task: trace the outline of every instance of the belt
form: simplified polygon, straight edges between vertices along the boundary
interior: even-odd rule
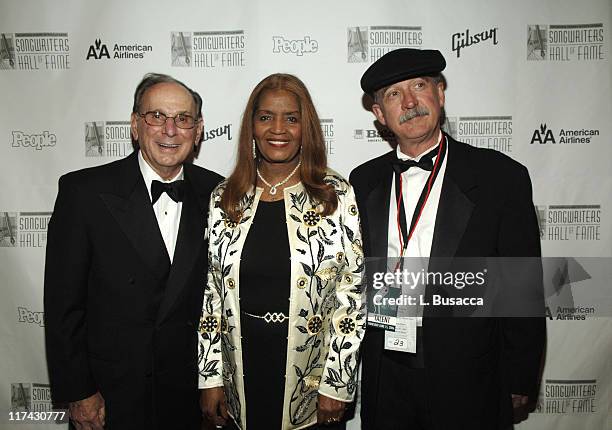
[[[281,312],[267,312],[264,316],[252,314],[244,311],[241,312],[248,316],[259,319],[263,319],[267,324],[274,323],[282,323],[290,318]]]

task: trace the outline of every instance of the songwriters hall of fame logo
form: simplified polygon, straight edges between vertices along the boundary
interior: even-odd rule
[[[130,121],[98,121],[96,122],[89,122],[85,123],[85,157],[101,157],[122,158],[127,156],[133,152],[133,147],[131,137]]]
[[[587,380],[554,380],[546,379],[542,384],[536,408],[535,413],[552,415],[567,414],[593,414],[598,412],[597,403],[597,394],[599,390],[597,379]]]
[[[11,383],[11,411],[16,412],[20,411],[27,412],[50,412],[52,409],[52,399],[49,384],[31,383]]]
[[[604,60],[604,29],[602,23],[585,24],[543,25],[528,25],[527,32],[527,61],[555,61],[559,62],[570,61],[597,61]]]
[[[327,152],[328,155],[335,155],[335,141],[334,118],[320,118],[321,129],[322,129],[324,139]]]
[[[70,51],[68,33],[63,33],[44,32],[42,33],[0,33],[0,70],[65,70],[70,68]]]
[[[475,147],[493,149],[501,152],[508,153],[512,153],[513,120],[512,116],[463,116],[459,117],[447,117],[443,126],[443,130],[458,140],[469,144]]]
[[[229,31],[211,31],[189,32],[171,32],[171,65],[175,67],[214,68],[231,68],[244,67],[246,63],[246,37],[243,30],[233,30]]]
[[[373,62],[388,52],[400,48],[422,48],[423,40],[423,32],[421,26],[368,26],[363,27],[347,27],[347,61],[350,63],[356,63]]]
[[[51,212],[0,212],[0,247],[38,248],[42,248],[46,247],[47,235],[47,228],[51,216]]]
[[[549,241],[597,241],[601,240],[602,212],[601,205],[537,205],[536,207],[541,239]]]

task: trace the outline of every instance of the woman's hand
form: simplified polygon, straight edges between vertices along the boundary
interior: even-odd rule
[[[229,415],[227,411],[227,405],[223,387],[216,387],[212,388],[201,390],[200,399],[200,407],[203,415],[208,421],[216,426],[224,426],[227,422]]]
[[[318,398],[317,423],[320,424],[330,424],[339,422],[342,418],[346,407],[346,403],[341,401],[336,400],[325,396],[319,393]]]

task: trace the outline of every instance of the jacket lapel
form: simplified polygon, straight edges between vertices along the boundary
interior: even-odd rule
[[[100,193],[101,198],[127,238],[155,277],[160,280],[165,280],[170,267],[170,262],[153,209],[148,192],[139,168],[137,158],[137,151],[133,154],[124,160],[123,164],[119,165],[116,185],[112,191],[105,193]]]
[[[367,219],[368,225],[367,227],[368,231],[370,246],[370,257],[386,259],[388,250],[388,230],[390,203],[391,183],[393,175],[391,164],[389,163],[384,165],[381,172],[379,172],[378,183],[374,185],[367,197],[366,202]]]
[[[158,323],[162,321],[180,295],[192,273],[195,263],[204,248],[206,220],[206,212],[207,208],[203,209],[201,205],[192,182],[189,179],[189,166],[185,164],[185,189],[180,221],[174,255],[164,297],[160,306],[157,318]]]

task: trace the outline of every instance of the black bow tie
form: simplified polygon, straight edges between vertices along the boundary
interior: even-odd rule
[[[419,161],[411,160],[402,160],[396,157],[392,162],[393,168],[396,173],[400,174],[406,171],[412,167],[418,167],[424,170],[431,171],[433,170],[433,158],[438,154],[438,148],[436,148],[422,156]]]
[[[178,202],[182,201],[183,197],[183,192],[184,180],[178,180],[171,182],[167,183],[161,182],[157,180],[153,180],[151,186],[152,205],[153,203],[154,205],[164,191],[173,201]]]

